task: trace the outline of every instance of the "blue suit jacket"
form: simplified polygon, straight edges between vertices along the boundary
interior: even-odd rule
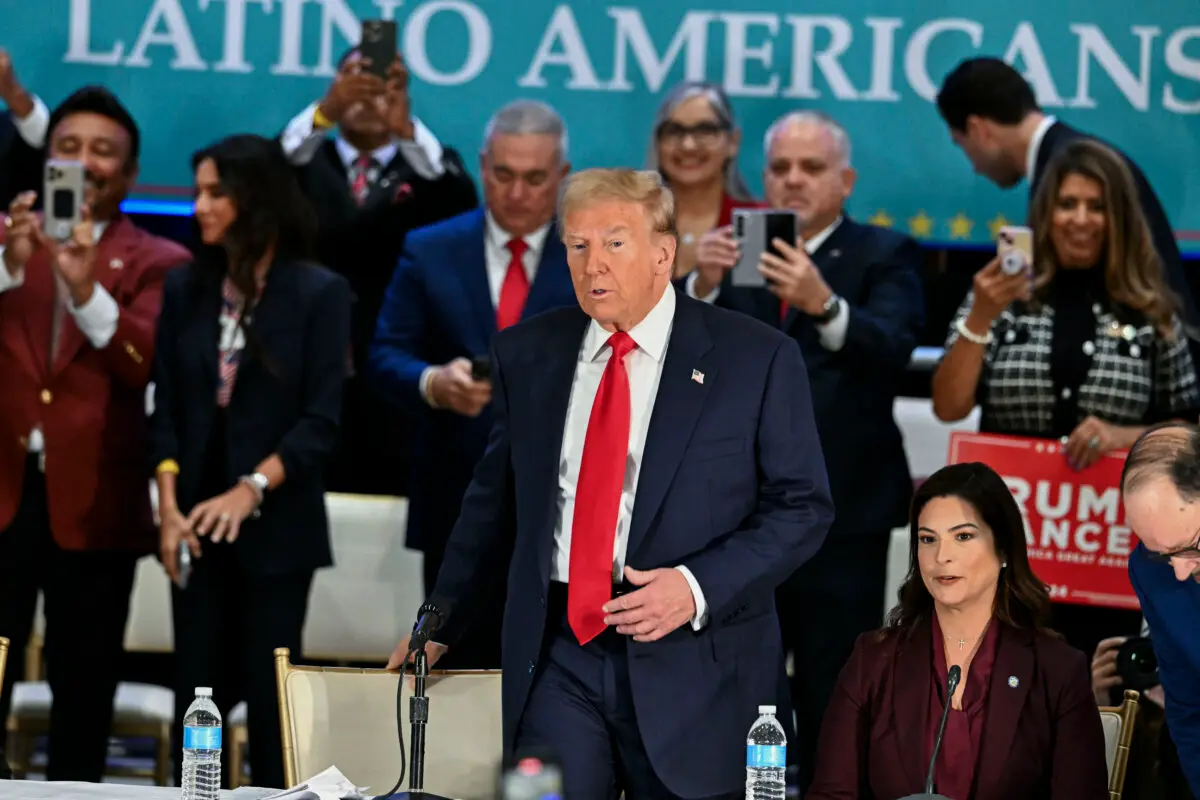
[[[687,624],[654,643],[628,642],[629,669],[642,739],[658,776],[672,792],[687,797],[733,792],[744,783],[744,743],[759,704],[775,704],[783,661],[773,590],[819,549],[834,514],[813,416],[807,376],[798,345],[782,333],[745,316],[697,302],[680,293],[646,442],[627,547],[626,564],[642,570],[686,565],[697,579],[710,610],[709,623],[697,633]],[[547,313],[500,333],[493,344],[494,424],[485,453],[464,498],[432,598],[447,614],[439,639],[453,644],[483,594],[479,581],[512,546],[502,643],[504,740],[511,749],[542,650],[556,514],[558,467],[567,410],[580,347],[590,319],[576,306]]]
[[[421,396],[418,382],[425,368],[463,357],[486,355],[496,331],[496,315],[486,273],[484,210],[478,209],[410,233],[381,310],[368,361],[368,378],[382,395],[403,410],[418,427],[408,513],[407,546],[422,550],[440,550],[449,536],[473,470],[484,451],[493,418],[489,407],[473,420],[448,410],[432,410]],[[549,309],[577,303],[566,262],[565,249],[552,228],[547,238],[522,316],[527,318]]]
[[[1166,697],[1166,717],[1171,736],[1177,747],[1180,763],[1194,795],[1200,798],[1200,585],[1195,580],[1177,581],[1171,567],[1150,561],[1144,546],[1139,544],[1129,560],[1130,577],[1149,627]]]

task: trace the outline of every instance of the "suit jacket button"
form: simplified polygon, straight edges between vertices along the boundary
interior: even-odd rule
[[[544,596],[541,596],[539,599],[540,606],[544,608],[546,607],[546,600]]]
[[[47,405],[51,404],[53,397],[51,391],[47,389],[43,389],[40,393],[40,400],[42,404]]]
[[[528,670],[529,674],[533,674],[535,670],[535,666],[534,662],[530,661],[528,664]]]

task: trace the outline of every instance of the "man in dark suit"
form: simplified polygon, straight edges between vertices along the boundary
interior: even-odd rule
[[[1122,492],[1129,523],[1142,540],[1129,559],[1130,577],[1149,627],[1165,695],[1166,719],[1193,796],[1200,797],[1200,599],[1200,499],[1200,427],[1174,421],[1148,430],[1129,451],[1122,480]]]
[[[0,98],[8,108],[8,113],[0,115],[0,208],[7,208],[19,193],[37,189],[41,187],[45,140],[50,114],[42,99],[26,90],[17,78],[14,66],[8,53],[0,47]]]
[[[913,487],[901,436],[893,417],[894,400],[923,323],[923,295],[920,277],[921,252],[913,240],[902,234],[853,221],[842,210],[855,182],[849,138],[836,122],[816,112],[797,112],[780,117],[767,133],[763,182],[768,206],[796,212],[801,246],[780,242],[781,256],[765,255],[760,266],[767,288],[734,287],[728,273],[737,260],[737,248],[727,229],[718,229],[701,238],[697,271],[686,280],[690,295],[745,313],[784,331],[800,344],[812,389],[812,401],[837,515],[822,550],[780,588],[778,601],[785,649],[792,657],[791,699],[797,714],[797,740],[788,757],[798,768],[802,792],[811,781],[821,718],[840,671],[859,634],[881,626],[890,531],[904,522]]]
[[[341,443],[328,472],[330,490],[380,494],[408,494],[406,467],[412,443],[406,428],[365,379],[367,355],[380,307],[408,231],[458,215],[479,205],[475,187],[457,152],[442,146],[432,132],[411,113],[407,71],[399,58],[392,64],[386,81],[364,70],[356,48],[343,55],[337,75],[323,99],[307,107],[290,122],[280,139],[319,218],[317,260],[347,277],[356,296],[352,333],[355,373],[346,386]]]
[[[939,112],[949,128],[955,144],[963,150],[977,172],[1002,188],[1011,188],[1024,179],[1028,180],[1031,199],[1051,158],[1071,142],[1083,138],[1096,138],[1070,127],[1040,110],[1032,88],[1015,69],[1000,59],[979,57],[965,60],[947,75],[937,98]],[[1195,299],[1200,296],[1200,270],[1185,271],[1175,234],[1166,212],[1146,177],[1137,164],[1117,148],[1104,142],[1122,156],[1137,185],[1143,213],[1147,221],[1168,282],[1181,299],[1181,318],[1190,325],[1200,325]],[[1200,354],[1200,348],[1193,342],[1193,358]]]
[[[32,211],[33,193],[21,194],[10,207],[0,239],[4,265],[0,272],[0,515],[0,627],[18,655],[26,648],[39,589],[45,596],[47,678],[54,698],[50,722],[49,780],[100,781],[104,768],[119,666],[137,559],[156,550],[157,534],[151,518],[145,463],[147,440],[145,398],[163,282],[168,271],[190,258],[184,248],[140,230],[120,214],[120,204],[136,181],[139,140],[137,125],[117,99],[102,87],[86,87],[68,98],[49,119],[49,156],[82,161],[87,175],[86,203],[92,217],[76,227],[69,242],[49,241]],[[0,702],[0,718],[7,717],[11,669]]]
[[[480,165],[486,210],[473,211],[410,234],[384,304],[370,358],[370,377],[376,389],[403,411],[418,432],[408,512],[407,546],[423,551],[426,592],[434,586],[448,540],[473,471],[483,453],[491,425],[491,385],[486,376],[472,373],[472,359],[486,359],[495,332],[545,310],[575,303],[565,250],[552,228],[559,183],[568,172],[566,128],[558,114],[544,104],[517,100],[498,111],[488,126]],[[504,596],[503,580],[497,580],[488,609],[450,659],[457,668],[498,668],[500,663],[500,627]]]
[[[487,449],[468,490],[430,603],[444,616],[438,639],[452,646],[481,600],[480,579],[492,574],[503,551],[513,546],[502,649],[504,746],[553,748],[564,762],[566,796],[575,798],[743,796],[746,736],[761,703],[774,704],[783,669],[774,588],[821,546],[833,512],[810,404],[808,382],[798,346],[780,333],[753,320],[689,299],[669,286],[677,244],[672,197],[655,172],[588,170],[569,178],[558,209],[579,306],[546,313],[499,334],[492,345],[494,424]],[[392,656],[392,667],[403,662],[409,650],[406,636]],[[445,649],[432,643],[425,650],[436,659]]]

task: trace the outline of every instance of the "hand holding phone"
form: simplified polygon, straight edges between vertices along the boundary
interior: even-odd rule
[[[366,61],[365,70],[386,81],[393,62],[397,56],[397,25],[395,21],[377,19],[363,20],[361,38],[358,50],[360,57]]]
[[[85,168],[80,161],[47,160],[44,169],[44,210],[43,225],[45,234],[51,241],[65,242],[71,238],[75,228],[83,220],[84,210]]]
[[[794,246],[798,240],[798,226],[796,212],[773,209],[735,209],[733,213],[733,234],[739,250],[739,257],[731,272],[731,281],[734,286],[747,287],[765,287],[768,283],[757,267],[764,252],[783,257],[773,242],[777,238]]]

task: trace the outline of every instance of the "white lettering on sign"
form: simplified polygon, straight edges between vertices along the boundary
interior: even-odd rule
[[[1120,501],[1118,489],[1111,487],[1101,491],[1089,484],[1060,483],[1042,480],[1031,486],[1028,480],[1015,476],[1005,476],[1004,480],[1012,492],[1025,520],[1027,541],[1031,560],[1046,560],[1052,552],[1075,551],[1079,554],[1099,554],[1103,556],[1128,557],[1133,548],[1131,528],[1118,522],[1120,515]],[[1036,530],[1032,529],[1029,518],[1029,503],[1032,498],[1034,514],[1041,524]]]

